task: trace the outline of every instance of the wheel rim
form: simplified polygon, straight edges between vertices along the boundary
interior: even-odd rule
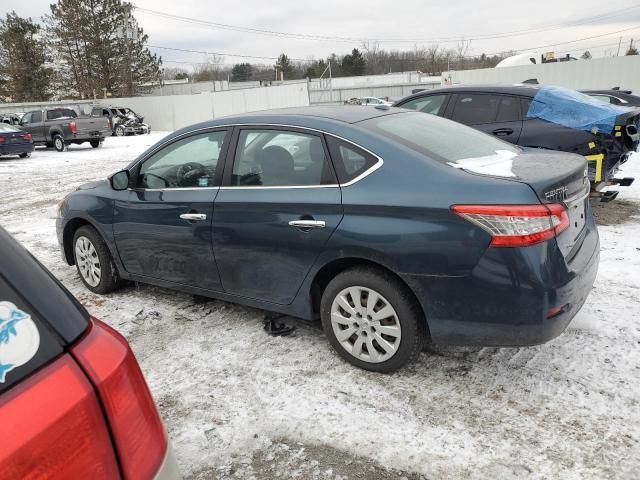
[[[353,286],[343,290],[334,298],[331,308],[331,325],[335,336],[342,347],[352,356],[368,363],[380,363],[388,360],[395,355],[400,345],[401,335],[401,326],[396,312],[391,303],[378,292],[370,288],[358,286]]]
[[[121,128],[117,128],[116,131],[116,135],[119,136],[123,136],[124,132],[125,131]]]
[[[57,149],[62,149],[63,145],[62,141],[58,136],[55,141],[55,145]]]
[[[88,238],[81,236],[76,240],[75,250],[76,262],[80,273],[82,277],[90,286],[95,287],[100,283],[101,277],[101,266],[97,252],[93,244]]]

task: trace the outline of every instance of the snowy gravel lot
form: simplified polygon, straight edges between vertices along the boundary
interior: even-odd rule
[[[140,137],[108,138],[101,149],[73,145],[67,152],[37,150],[30,159],[0,159],[0,223],[32,252],[95,314],[125,334],[133,347],[164,418],[183,473],[187,478],[417,478],[503,478],[632,479],[640,476],[640,215],[640,182],[621,190],[620,201],[596,210],[603,220],[609,211],[625,212],[613,224],[600,227],[602,249],[599,276],[588,302],[564,334],[546,345],[527,348],[432,348],[422,354],[416,364],[390,377],[353,369],[334,355],[319,328],[300,322],[295,338],[270,338],[263,332],[261,311],[148,286],[130,286],[103,298],[85,290],[73,269],[62,262],[56,240],[54,219],[49,218],[49,208],[78,185],[118,170],[163,135],[156,133]],[[626,164],[624,173],[640,179],[640,153]]]

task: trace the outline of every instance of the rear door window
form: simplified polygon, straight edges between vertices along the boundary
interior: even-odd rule
[[[289,186],[316,186],[336,183],[320,136],[300,132],[279,130],[261,130],[243,129],[240,133],[233,167],[231,186],[259,186],[266,187]]]
[[[41,111],[35,111],[31,113],[31,118],[29,122],[30,123],[37,123],[42,122],[43,117]]]
[[[445,101],[448,95],[434,95],[415,98],[399,106],[404,108],[432,114],[439,115],[443,113],[443,107],[446,103]]]
[[[518,97],[502,96],[499,102],[497,116],[495,121],[496,123],[507,122],[522,121],[522,116],[520,106],[520,102]]]
[[[468,94],[464,93],[457,95],[452,116],[452,120],[468,125],[474,125],[490,123],[494,123],[497,114],[501,96],[488,94]]]

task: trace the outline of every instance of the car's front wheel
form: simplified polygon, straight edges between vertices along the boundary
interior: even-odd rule
[[[125,131],[124,127],[120,126],[117,126],[115,130],[115,135],[120,137],[125,135]]]
[[[411,293],[405,285],[389,273],[378,269],[362,267],[348,270],[339,274],[327,285],[321,300],[321,317],[324,330],[335,350],[350,363],[364,369],[385,373],[394,371],[402,367],[415,358],[421,350],[424,335],[422,325],[423,319],[420,309]]]
[[[19,157],[22,158],[28,158],[32,155],[31,154],[30,152],[26,152],[19,154]]]
[[[75,232],[73,240],[73,250],[76,267],[81,279],[87,288],[95,293],[102,294],[108,293],[116,289],[120,283],[120,278],[118,274],[116,266],[104,241],[95,229],[90,226],[82,226]]]

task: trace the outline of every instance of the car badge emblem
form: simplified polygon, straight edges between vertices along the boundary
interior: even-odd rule
[[[564,201],[566,198],[568,190],[568,186],[563,186],[549,191],[544,194],[545,200],[550,201]]]
[[[37,326],[31,318],[29,314],[18,309],[13,303],[2,301],[0,304],[0,383],[4,383],[8,372],[20,366],[25,364],[34,357],[38,350],[40,343],[40,335]]]

